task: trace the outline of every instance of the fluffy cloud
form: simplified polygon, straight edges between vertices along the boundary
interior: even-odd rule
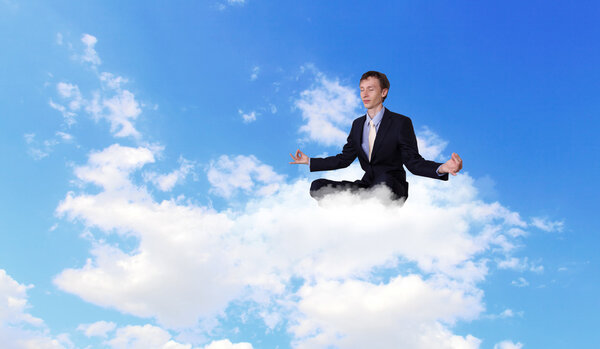
[[[113,322],[100,321],[90,324],[83,324],[79,325],[77,329],[84,332],[87,337],[107,337],[108,332],[112,332],[116,328],[116,324]]]
[[[300,131],[305,134],[308,140],[315,141],[321,144],[329,146],[334,145],[340,146],[344,144],[348,133],[348,128],[352,120],[360,114],[360,100],[357,94],[358,89],[342,85],[339,81],[330,79],[321,73],[317,71],[315,84],[310,88],[301,92],[299,99],[295,101],[295,105],[302,113],[302,118],[306,123],[300,127]]]
[[[451,326],[458,321],[475,319],[484,311],[483,294],[477,285],[486,277],[489,258],[506,259],[514,245],[513,229],[523,229],[528,226],[517,214],[496,203],[485,203],[479,199],[471,177],[464,173],[447,182],[411,177],[411,198],[402,206],[388,200],[389,192],[383,188],[364,194],[341,193],[327,197],[318,205],[308,194],[308,181],[300,179],[289,182],[253,156],[224,156],[212,162],[207,174],[216,194],[229,196],[239,189],[254,195],[243,207],[222,211],[174,200],[156,201],[137,179],[145,164],[155,161],[153,151],[143,147],[134,148],[116,145],[91,153],[87,164],[75,168],[75,174],[83,186],[80,193],[70,192],[57,208],[57,213],[71,220],[77,220],[103,234],[136,239],[137,245],[127,250],[98,237],[92,240],[91,256],[83,266],[64,270],[53,280],[60,289],[77,295],[89,302],[139,316],[156,319],[169,329],[193,328],[202,322],[219,319],[230,304],[237,300],[254,302],[271,328],[284,319],[297,347],[323,348],[335,345],[343,347],[364,347],[375,340],[380,348],[400,341],[408,348],[476,348],[481,340],[469,335],[461,336],[452,333]],[[262,195],[267,183],[277,182],[280,188],[269,195]],[[289,286],[292,279],[303,280],[298,290]],[[101,190],[87,189],[86,185],[99,186]],[[359,171],[355,165],[347,171]]]
[[[272,194],[278,190],[284,177],[276,173],[272,167],[264,164],[254,156],[246,156],[240,155],[233,157],[223,155],[216,161],[211,162],[207,171],[207,177],[212,186],[212,191],[216,194],[226,198],[230,197],[240,190],[246,193],[255,193],[259,195],[268,195]]]
[[[244,343],[233,343],[228,340],[220,340],[218,341],[214,341],[212,342],[208,345],[203,348],[204,349],[251,349],[253,348],[251,344],[243,342]]]
[[[7,274],[5,270],[0,269],[0,336],[3,348],[20,349],[36,348],[45,349],[60,349],[65,348],[66,337],[62,336],[54,338],[49,334],[42,320],[33,316],[26,311],[29,307],[27,296],[27,290],[33,287],[32,285],[26,285],[20,284]]]
[[[442,139],[434,132],[427,128],[423,128],[421,131],[417,132],[417,140],[419,152],[424,158],[431,160],[436,160],[443,161],[440,157],[441,153],[448,143]],[[443,159],[444,162],[446,159]]]
[[[256,121],[256,119],[257,113],[254,111],[248,113],[244,113],[241,109],[237,112],[241,115],[244,122],[245,123],[249,123],[255,121]]]
[[[509,340],[505,340],[494,345],[494,349],[521,349],[523,346],[524,345],[519,342],[515,343]]]
[[[189,344],[181,344],[171,339],[171,335],[165,330],[155,326],[149,325],[142,326],[128,326],[118,329],[114,338],[113,338],[106,343],[113,349],[190,349],[193,347]]]
[[[140,137],[139,133],[135,128],[133,123],[137,117],[141,114],[141,110],[139,104],[136,100],[134,94],[127,90],[120,90],[110,97],[104,97],[98,92],[94,93],[93,98],[88,104],[86,109],[96,120],[101,119],[106,119],[110,124],[111,132],[117,137],[129,137],[127,136]]]
[[[344,282],[332,281],[321,282],[314,286],[305,286],[297,293],[301,298],[298,308],[302,315],[292,330],[296,337],[298,347],[315,348],[337,347],[344,348],[384,348],[392,346],[406,348],[477,348],[481,341],[471,336],[464,337],[453,335],[439,322],[454,323],[458,318],[471,319],[477,316],[482,310],[480,293],[470,294],[450,286],[431,281],[426,281],[415,274],[405,277],[399,276],[392,279],[386,284],[375,284],[363,281],[349,280]]]

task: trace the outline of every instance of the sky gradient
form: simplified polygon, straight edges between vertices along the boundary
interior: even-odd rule
[[[600,263],[597,208],[600,142],[598,138],[600,103],[600,5],[593,1],[405,2],[209,0],[201,2],[37,1],[0,0],[0,153],[5,164],[0,174],[0,341],[10,348],[201,348],[205,349],[294,348],[592,348],[598,341]],[[412,118],[423,157],[443,162],[455,151],[464,159],[464,170],[446,183],[409,175],[410,198],[402,208],[388,201],[384,190],[366,195],[335,194],[319,205],[307,194],[311,180],[321,177],[354,180],[362,175],[357,162],[345,170],[311,174],[306,166],[289,165],[289,153],[301,148],[309,157],[339,153],[353,120],[365,113],[357,90],[361,74],[370,69],[385,72],[392,84],[384,107]]]

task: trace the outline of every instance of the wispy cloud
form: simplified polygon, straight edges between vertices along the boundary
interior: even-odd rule
[[[529,286],[529,282],[523,277],[520,277],[516,280],[514,280],[510,283],[513,285],[517,287],[524,287]]]
[[[560,232],[563,230],[564,226],[564,221],[552,221],[550,220],[546,217],[533,217],[530,224],[544,231],[549,232]]]
[[[486,318],[494,320],[495,319],[502,319],[511,318],[517,316],[522,317],[524,312],[520,311],[521,312],[515,312],[511,309],[505,309],[505,310],[498,314],[491,314],[486,316]]]
[[[531,263],[527,257],[521,258],[513,257],[509,257],[505,259],[498,261],[497,265],[499,269],[511,269],[521,271],[526,271],[526,270],[534,272],[539,273],[543,272],[544,268],[542,264],[532,262]]]
[[[326,77],[323,73],[316,71],[313,86],[301,92],[299,98],[295,101],[295,105],[301,112],[305,124],[301,126],[300,132],[306,136],[307,140],[314,141],[323,145],[330,146],[340,146],[344,144],[347,137],[348,131],[352,120],[360,115],[360,100],[357,94],[357,88],[342,85],[339,80]]]
[[[260,71],[260,67],[258,66],[254,66],[252,69],[252,74],[251,72],[250,80],[253,81],[257,79]]]
[[[78,85],[63,81],[56,83],[57,94],[61,102],[50,99],[49,103],[50,107],[60,112],[63,116],[67,125],[71,126],[75,123],[78,113],[83,111],[95,120],[106,120],[110,125],[111,131],[115,137],[127,137],[140,138],[140,134],[135,127],[135,122],[142,111],[140,104],[132,92],[122,87],[128,83],[128,79],[109,72],[96,72],[101,61],[94,47],[98,41],[96,37],[85,33],[81,39],[86,47],[83,54],[78,56],[82,62],[89,63],[94,67],[94,72],[102,88],[95,90],[88,94],[89,98],[85,98]]]
[[[69,143],[73,141],[74,137],[70,134],[61,131],[57,131],[54,137],[41,141],[37,141],[35,133],[28,133],[23,136],[28,147],[28,153],[32,158],[36,160],[40,160],[48,156],[53,152],[55,147],[59,144],[64,143]]]
[[[217,9],[222,11],[229,7],[230,6],[240,6],[245,5],[246,1],[247,0],[226,0],[222,2],[219,2],[216,7],[218,8]]]

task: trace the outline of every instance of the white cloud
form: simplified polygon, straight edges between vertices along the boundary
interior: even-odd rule
[[[181,344],[171,339],[171,335],[165,330],[155,326],[149,325],[142,326],[128,326],[118,329],[114,338],[113,338],[106,343],[113,349],[190,349],[193,347],[189,344]]]
[[[61,112],[64,117],[66,122],[69,126],[75,123],[76,112],[81,109],[81,108],[85,102],[77,85],[72,84],[64,82],[59,82],[57,85],[57,91],[60,97],[64,99],[69,99],[67,107],[56,103],[50,99],[50,106],[55,109]]]
[[[445,159],[441,159],[441,152],[444,150],[448,143],[442,139],[435,133],[429,129],[425,127],[421,131],[417,133],[417,140],[419,152],[425,159],[432,160],[445,161]]]
[[[40,160],[50,155],[58,144],[63,143],[71,142],[73,138],[71,135],[63,132],[56,132],[55,137],[50,138],[43,141],[37,141],[35,133],[30,133],[24,134],[25,141],[28,146],[28,153],[32,158],[36,160]]]
[[[517,287],[524,287],[529,286],[529,282],[523,277],[520,277],[516,280],[514,280],[510,283],[513,285]]]
[[[252,70],[251,77],[250,75],[250,80],[253,81],[257,79],[260,71],[260,67],[258,66],[254,66]]]
[[[546,217],[534,217],[533,219],[532,217],[531,225],[532,225],[544,231],[548,232],[552,232],[556,231],[560,232],[563,230],[564,226],[564,222],[562,221],[551,221]]]
[[[148,172],[144,173],[144,179],[152,183],[156,186],[163,191],[168,191],[172,190],[175,185],[182,182],[193,170],[195,165],[190,161],[183,158],[179,159],[180,166],[179,168],[169,173],[165,174],[159,174],[155,172]]]
[[[244,342],[240,343],[235,343],[235,344],[230,341],[226,339],[224,340],[214,341],[204,347],[203,349],[251,349],[253,348],[251,344],[249,343]]]
[[[515,343],[509,340],[505,340],[494,345],[494,349],[521,349],[523,346],[523,344],[519,342]]]
[[[125,78],[120,76],[116,76],[113,74],[109,72],[102,72],[99,76],[100,81],[104,83],[105,84],[107,88],[115,90],[120,90],[122,84],[126,84],[129,80]]]
[[[269,327],[286,322],[299,347],[362,346],[370,339],[380,347],[390,347],[400,339],[409,348],[478,347],[480,340],[470,335],[454,335],[451,328],[458,321],[476,319],[484,310],[482,290],[476,285],[487,277],[487,260],[505,257],[516,239],[508,231],[526,225],[517,214],[496,203],[489,204],[479,200],[471,177],[464,173],[447,182],[411,177],[411,199],[402,207],[385,198],[389,193],[384,188],[363,196],[345,193],[329,196],[318,205],[308,194],[308,181],[299,179],[286,183],[281,176],[252,156],[223,156],[210,164],[207,174],[215,192],[229,197],[239,190],[255,195],[243,206],[222,211],[175,200],[156,201],[134,175],[155,160],[153,150],[144,147],[132,148],[115,144],[101,151],[91,153],[87,164],[74,169],[78,180],[102,188],[68,193],[57,209],[57,214],[84,223],[91,236],[103,234],[136,239],[136,247],[127,249],[94,237],[90,257],[84,265],[64,270],[53,280],[59,288],[92,303],[142,317],[154,318],[167,328],[180,330],[194,328],[201,323],[218,323],[227,307],[236,300],[252,301]],[[288,287],[290,278],[305,280],[299,290]],[[278,190],[262,196],[269,183],[278,183]],[[374,270],[387,270],[388,278],[380,279]],[[348,319],[356,319],[357,324],[349,323]]]
[[[3,348],[11,348],[26,349],[30,348],[51,349],[60,349],[65,348],[64,344],[68,341],[68,337],[61,335],[54,338],[50,335],[42,320],[31,315],[27,311],[30,307],[27,297],[27,290],[33,287],[32,285],[24,285],[17,282],[2,269],[0,269],[0,336]]]
[[[51,99],[49,103],[50,107],[61,112],[69,126],[75,123],[77,112],[83,109],[96,120],[104,119],[109,122],[111,131],[115,137],[132,137],[139,138],[140,134],[136,129],[134,123],[142,111],[139,103],[132,92],[121,87],[128,82],[128,79],[109,72],[101,72],[96,75],[102,86],[101,90],[92,91],[92,98],[84,98],[78,86],[65,82],[58,82],[57,87],[57,92],[60,98],[66,101],[67,105],[57,103]],[[88,34],[83,34],[82,41],[86,46],[85,52],[81,57],[83,61],[90,62],[95,67],[101,62],[94,48],[97,41],[95,37]]]
[[[83,34],[81,39],[82,43],[86,46],[84,50],[84,54],[81,57],[81,61],[88,62],[94,67],[101,64],[101,60],[98,55],[94,47],[97,42],[97,38],[89,34]]]
[[[70,134],[64,132],[58,131],[54,134],[58,137],[63,141],[68,142],[72,141],[74,137]]]
[[[361,115],[360,100],[357,94],[357,87],[351,87],[342,85],[338,80],[329,79],[320,72],[316,72],[316,81],[312,87],[301,92],[299,98],[295,102],[296,107],[301,110],[303,119],[306,123],[300,127],[300,131],[305,134],[308,140],[317,142],[327,146],[341,146],[345,143],[352,120]]]
[[[83,331],[87,337],[107,337],[108,333],[114,331],[117,325],[113,322],[99,321],[94,323],[88,324],[82,324],[77,327],[78,331]]]
[[[63,45],[63,35],[61,33],[57,33],[56,36],[56,43],[59,45]]]
[[[246,0],[224,0],[226,1],[222,2],[216,4],[216,8],[221,11],[225,10],[228,6],[241,6],[245,4]]]
[[[498,269],[511,269],[516,270],[523,271],[527,270],[539,273],[543,272],[544,268],[543,265],[538,264],[529,261],[527,257],[521,258],[511,257],[507,257],[507,258],[498,262]]]
[[[142,326],[136,325],[125,326],[117,329],[114,333],[112,337],[103,343],[108,347],[114,349],[192,349],[192,345],[188,343],[182,343],[173,339],[171,333],[162,328],[148,324]],[[213,341],[202,348],[196,347],[193,349],[252,349],[252,344],[243,342],[241,343],[233,343],[227,339]],[[113,332],[115,329],[115,323],[101,321],[89,326],[99,325],[100,333],[96,334],[106,338],[106,332]]]
[[[54,109],[58,111],[62,114],[65,119],[65,121],[69,126],[75,123],[75,119],[76,113],[67,109],[65,106],[55,102],[51,99],[49,101],[49,106]]]
[[[25,323],[36,326],[42,325],[42,320],[34,317],[27,313],[26,310],[28,308],[27,299],[27,290],[33,287],[33,285],[23,285],[18,283],[7,274],[5,270],[0,269],[0,323],[4,324],[11,323]]]
[[[130,136],[139,137],[140,135],[138,131],[134,128],[133,121],[138,117],[141,112],[139,105],[132,93],[126,90],[124,90],[108,99],[104,99],[102,103],[104,110],[105,108],[108,112],[104,114],[94,113],[96,117],[102,117],[109,121],[112,131],[116,137],[126,137]],[[94,109],[89,109],[93,111]]]
[[[244,122],[245,123],[249,123],[255,121],[256,121],[257,112],[253,111],[249,113],[244,113],[243,110],[239,109],[238,112],[241,115]]]
[[[446,285],[436,280],[425,281],[415,274],[406,277],[398,276],[385,285],[355,280],[343,282],[332,281],[320,282],[313,287],[305,286],[298,292],[301,299],[298,307],[301,315],[291,330],[297,339],[296,346],[310,348],[326,348],[330,347],[351,348],[386,348],[391,346],[405,348],[477,348],[481,341],[471,336],[462,337],[454,335],[440,323],[453,323],[459,319],[473,319],[482,311],[481,292],[473,292]]]
[[[284,177],[276,173],[271,166],[263,164],[254,156],[246,156],[240,155],[233,157],[223,155],[216,161],[211,161],[207,173],[208,180],[212,186],[212,192],[223,197],[228,198],[240,190],[246,193],[255,193],[261,195],[270,195],[277,191]]]
[[[141,168],[144,164],[154,162],[154,157],[153,153],[150,149],[142,147],[135,148],[122,146],[118,144],[114,144],[101,151],[90,153],[87,166],[77,167],[75,171],[76,176],[82,181],[99,185],[108,191],[112,191],[128,189],[132,186],[128,176],[133,170]]]
[[[498,314],[491,314],[486,316],[486,318],[494,320],[495,319],[502,319],[511,318],[517,316],[521,317],[523,316],[523,312],[522,311],[518,312],[515,313],[512,309],[505,309],[505,310]]]
[[[40,148],[39,142],[36,141],[35,136],[37,136],[33,133],[27,133],[29,134],[24,134],[25,143],[29,145],[28,152],[28,153],[32,158],[36,160],[40,160],[46,157],[50,154],[51,150],[52,149],[44,149]]]

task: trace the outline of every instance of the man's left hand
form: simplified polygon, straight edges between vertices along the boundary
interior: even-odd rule
[[[452,153],[451,159],[450,159],[439,167],[439,173],[449,173],[455,176],[462,168],[462,160],[457,153]]]

